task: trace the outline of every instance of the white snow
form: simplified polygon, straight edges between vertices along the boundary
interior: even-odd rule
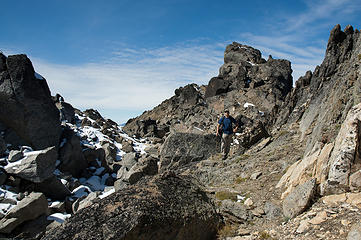
[[[26,157],[23,158],[15,162],[10,163],[10,162],[5,166],[5,170],[12,169],[16,169],[18,168],[18,164],[19,166],[25,158],[26,160]]]
[[[256,64],[255,64],[249,61],[246,61],[253,66],[258,65]]]
[[[53,220],[58,222],[61,223],[65,222],[66,219],[71,217],[71,215],[70,214],[62,213],[55,213],[53,214],[48,216],[47,219],[47,220],[51,221]]]
[[[91,192],[92,192],[90,188],[87,186],[82,185],[76,188],[72,191],[73,197],[78,198],[83,197],[81,196],[86,196]]]
[[[242,195],[237,195],[237,202],[241,202],[246,198],[242,196],[240,196]]]
[[[200,128],[194,126],[194,128],[200,131],[204,132],[204,130]]]
[[[6,203],[0,203],[0,213],[5,214],[14,207],[16,206],[14,205],[13,205]]]
[[[115,192],[115,188],[113,186],[113,188],[105,192],[98,196],[101,200],[102,199],[114,193]]]
[[[55,202],[50,202],[50,203],[49,207],[53,207],[61,203],[60,201],[53,201]]]
[[[251,103],[246,102],[244,105],[244,109],[245,108],[252,106],[250,107],[255,107],[255,105]]]
[[[17,202],[18,202],[16,198],[17,194],[2,188],[0,188],[0,198],[9,199],[11,199]],[[8,203],[0,203],[0,213],[5,214],[14,207],[16,206]]]
[[[44,80],[44,79],[39,73],[35,72],[34,73],[35,78],[40,80]]]

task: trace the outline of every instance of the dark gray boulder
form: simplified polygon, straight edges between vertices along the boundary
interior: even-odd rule
[[[88,164],[83,154],[82,149],[80,143],[80,137],[75,134],[73,130],[66,128],[63,132],[63,136],[66,140],[65,144],[60,148],[59,153],[59,159],[61,163],[58,168],[63,172],[67,172],[71,174],[76,177],[80,177],[83,170],[87,168]]]
[[[137,182],[143,177],[147,175],[154,175],[158,173],[158,164],[157,166],[158,159],[156,159],[150,156],[144,158],[142,158],[127,172],[124,175],[123,181],[125,181],[131,184],[135,184]]]
[[[56,102],[55,104],[58,109],[59,109],[60,113],[60,120],[63,121],[71,123],[75,123],[75,111],[71,104],[70,104],[66,102]]]
[[[261,58],[261,53],[260,51],[249,46],[240,44],[236,42],[232,42],[234,43],[228,45],[224,53],[224,62],[227,63],[231,63],[229,62],[236,63],[240,63],[244,61],[251,62],[255,64],[261,63],[265,62],[265,60]]]
[[[43,149],[50,146],[58,146],[61,133],[59,117],[59,113],[52,100],[49,88],[45,79],[41,78],[35,76],[35,72],[31,62],[26,55],[14,55],[6,58],[6,67],[2,66],[3,71],[0,72],[0,122],[12,129],[29,145],[36,149]],[[4,61],[2,56],[2,62]]]
[[[114,163],[116,160],[117,149],[115,145],[114,144],[109,142],[104,142],[106,143],[102,144],[102,148],[104,149],[105,153],[105,160],[110,164]]]
[[[251,219],[251,217],[245,206],[241,203],[235,202],[231,200],[227,199],[221,202],[220,210],[223,217],[224,217],[229,221],[239,223],[244,223]]]
[[[183,108],[189,108],[197,104],[200,99],[199,89],[198,91],[197,87],[199,87],[195,84],[190,84],[183,87],[181,87],[175,90],[175,94],[178,98],[179,96],[180,103],[180,105],[181,103]]]
[[[17,165],[13,167],[9,167],[5,168],[6,172],[8,173],[29,181],[35,183],[39,183],[44,181],[52,176],[55,169],[55,163],[58,155],[55,147],[50,147],[40,151],[36,151],[29,154],[22,160],[21,164]]]
[[[57,200],[64,200],[67,196],[71,195],[71,194],[70,190],[55,176],[53,176],[49,178],[40,183],[35,184],[35,191],[44,193],[46,197]]]
[[[221,77],[213,77],[209,82],[206,91],[205,96],[206,98],[211,97],[222,94],[223,93],[227,93],[229,90],[231,83],[223,78]]]
[[[122,158],[121,165],[127,169],[128,170],[129,170],[136,164],[138,159],[138,155],[135,153],[127,153],[122,156]]]
[[[193,161],[197,161],[206,159],[212,155],[220,152],[220,138],[215,135],[210,134],[206,135],[195,134],[191,133],[171,133],[167,138],[161,148],[160,155],[160,166],[161,170],[170,169],[175,169],[183,166]]]
[[[80,239],[136,239],[140,240],[151,239],[170,239],[179,240],[184,239],[193,240],[212,239],[216,237],[216,233],[220,222],[220,218],[213,203],[192,178],[185,176],[177,176],[171,173],[167,173],[149,180],[145,179],[134,185],[117,192],[101,200],[97,200],[90,206],[79,211],[62,225],[55,229],[49,230],[42,239]]]
[[[35,219],[43,214],[47,214],[49,212],[47,199],[45,197],[42,193],[38,193],[32,192],[27,197],[22,200],[13,208],[5,215],[5,217],[0,220],[0,233],[10,233],[18,226],[23,222]]]

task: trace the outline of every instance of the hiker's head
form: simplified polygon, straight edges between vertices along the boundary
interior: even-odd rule
[[[225,110],[224,113],[225,116],[228,117],[229,117],[229,110]]]

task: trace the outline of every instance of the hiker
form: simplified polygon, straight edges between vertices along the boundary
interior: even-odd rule
[[[230,145],[233,139],[232,136],[233,136],[233,132],[236,132],[238,128],[238,124],[236,120],[231,116],[230,115],[228,110],[225,110],[224,114],[218,122],[217,127],[217,134],[215,135],[220,136],[221,134],[221,150],[223,157],[224,161],[227,157],[230,149]],[[236,124],[234,129],[233,130],[232,123]]]

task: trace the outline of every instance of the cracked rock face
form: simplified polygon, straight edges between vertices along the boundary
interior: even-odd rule
[[[52,101],[49,88],[45,79],[36,74],[31,62],[26,55],[15,55],[6,57],[0,53],[0,123],[15,131],[19,137],[32,147],[37,150],[52,146],[58,146],[61,132],[58,110]]]

